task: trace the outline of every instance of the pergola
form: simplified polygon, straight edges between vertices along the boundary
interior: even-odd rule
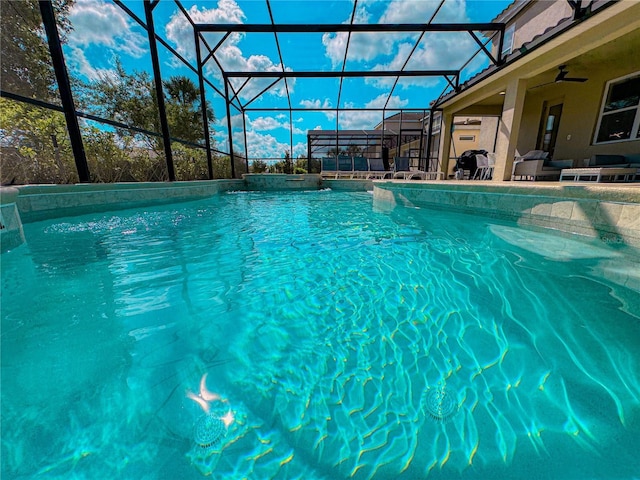
[[[228,153],[231,164],[231,174],[235,178],[232,113],[241,114],[243,125],[243,138],[247,171],[249,162],[246,117],[247,113],[260,111],[283,112],[289,116],[291,152],[293,149],[293,112],[330,112],[335,115],[336,133],[340,130],[340,116],[350,111],[378,111],[384,119],[387,112],[399,112],[389,103],[400,80],[413,77],[445,79],[446,85],[440,96],[460,89],[462,72],[477,55],[484,55],[495,67],[504,63],[501,55],[505,26],[501,23],[436,23],[437,15],[448,0],[441,0],[429,18],[420,23],[382,24],[365,24],[356,22],[358,0],[354,0],[349,23],[316,24],[308,23],[279,23],[274,14],[270,0],[264,0],[268,18],[263,23],[233,24],[204,24],[196,22],[179,0],[163,0],[162,3],[172,1],[186,17],[192,28],[196,54],[196,66],[192,65],[158,34],[154,22],[154,11],[161,0],[144,0],[144,20],[138,16],[120,0],[113,1],[147,32],[161,131],[144,133],[162,137],[169,181],[175,180],[171,141],[181,141],[172,137],[167,120],[163,90],[163,81],[158,54],[159,43],[197,75],[202,107],[207,103],[207,88],[224,100],[228,133]],[[89,182],[90,178],[77,117],[87,118],[122,128],[136,128],[76,111],[52,4],[48,1],[39,1],[61,99],[61,105],[38,105],[64,112],[80,181]],[[281,36],[307,33],[346,35],[343,61],[332,69],[292,70],[281,48]],[[350,69],[349,64],[350,43],[355,36],[364,34],[381,36],[410,32],[417,37],[401,68],[389,70]],[[469,35],[479,47],[463,64],[451,69],[407,68],[411,63],[412,57],[426,34],[441,34],[449,32],[459,32]],[[224,62],[217,54],[233,34],[252,35],[272,35],[275,43],[280,67],[280,71],[225,70]],[[382,108],[357,108],[344,106],[343,82],[352,78],[383,78],[394,79]],[[292,102],[289,84],[291,79],[336,79],[339,83],[336,97],[331,107],[299,107]],[[255,105],[256,100],[282,82],[286,93],[286,105],[267,108]],[[204,144],[195,145],[206,150],[209,178],[213,178],[212,153],[205,109],[202,108]],[[424,112],[424,118],[433,119],[435,110],[432,106],[438,100],[425,98],[425,105],[411,105],[407,110]],[[247,100],[242,98],[243,91],[251,81],[266,82],[266,86],[257,94]],[[214,68],[222,79],[223,88],[217,88],[205,71],[205,67]],[[426,151],[430,151],[432,124],[430,120],[426,126]],[[3,91],[3,96],[23,101],[37,102]],[[491,53],[488,44],[497,40],[497,55]],[[383,125],[382,132],[376,129],[374,133],[384,139],[386,133]],[[217,42],[211,40],[212,33],[216,36]],[[314,147],[309,144],[308,152]]]

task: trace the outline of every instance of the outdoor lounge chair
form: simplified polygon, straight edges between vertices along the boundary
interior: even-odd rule
[[[512,173],[512,180],[523,179],[535,181],[539,179],[554,180],[559,179],[562,168],[571,168],[573,161],[569,160],[551,161],[547,159],[549,153],[539,150],[534,150],[520,157],[516,157]]]
[[[341,176],[352,176],[353,172],[353,160],[351,156],[338,155],[337,162],[337,173],[336,178],[339,178]]]
[[[353,167],[352,178],[357,177],[361,177],[366,178],[368,174],[369,170],[369,162],[367,158],[362,156],[353,156]]]
[[[426,177],[426,172],[418,170],[411,170],[409,164],[410,166],[410,157],[394,157],[394,172],[393,177],[394,179],[399,178],[406,180],[416,178],[424,180]]]
[[[640,154],[623,155],[613,154],[595,154],[591,158],[583,160],[583,165],[578,168],[564,168],[561,172],[560,177],[560,181],[568,180],[579,181],[593,181],[597,182],[608,181],[623,181],[627,182],[640,181]]]
[[[385,170],[384,165],[382,158],[369,158],[369,171],[366,179],[373,179],[375,178],[379,179],[383,179],[387,177],[392,175],[392,172]]]
[[[326,177],[331,177],[335,178],[337,174],[337,166],[335,157],[323,157],[321,160],[321,177],[325,178]]]

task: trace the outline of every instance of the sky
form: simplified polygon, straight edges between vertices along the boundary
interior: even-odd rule
[[[228,151],[227,116],[220,65],[225,71],[258,72],[305,71],[342,71],[347,41],[349,46],[344,71],[368,71],[458,69],[464,66],[461,82],[486,67],[490,61],[482,53],[467,62],[480,47],[467,32],[429,32],[420,37],[420,32],[388,33],[332,33],[280,33],[276,44],[274,33],[234,33],[225,38],[216,53],[204,66],[204,74],[214,87],[206,86],[206,97],[216,113],[215,137],[219,150]],[[240,104],[258,110],[245,112],[248,158],[280,158],[293,147],[293,157],[307,156],[306,137],[308,129],[372,129],[382,121],[383,111],[341,111],[336,126],[336,111],[288,111],[289,105],[295,109],[322,108],[387,108],[386,117],[397,113],[394,108],[423,110],[442,93],[447,81],[438,77],[401,78],[394,87],[395,77],[360,78],[289,78],[278,82],[258,97],[274,80],[253,78],[241,88],[245,78],[232,79]],[[73,74],[85,80],[92,80],[112,74],[117,59],[127,71],[152,71],[146,31],[121,8],[110,0],[77,0],[69,14],[73,30],[68,36],[65,52],[67,63]],[[355,2],[348,0],[264,0],[183,0],[181,4],[195,23],[250,24],[271,24],[269,6],[275,24],[350,24]],[[439,10],[440,0],[358,0],[353,21],[357,24],[427,23],[437,13],[431,23],[491,22],[512,0],[446,0]],[[153,13],[156,32],[195,68],[196,64],[194,29],[173,0],[160,0]],[[162,78],[183,74],[198,83],[197,75],[158,43]],[[245,151],[242,112],[232,107],[231,112],[234,151]],[[145,17],[142,0],[124,0],[123,4],[144,22]],[[214,47],[223,37],[218,33],[205,33],[204,38],[209,47]],[[204,55],[208,52],[206,45],[200,44]]]

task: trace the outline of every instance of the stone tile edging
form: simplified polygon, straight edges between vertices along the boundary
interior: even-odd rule
[[[552,185],[535,187],[475,185],[457,185],[450,182],[426,183],[374,182],[374,202],[380,207],[392,208],[397,204],[429,206],[513,220],[523,225],[533,225],[602,239],[609,242],[621,242],[640,249],[640,187],[576,186],[569,187]]]

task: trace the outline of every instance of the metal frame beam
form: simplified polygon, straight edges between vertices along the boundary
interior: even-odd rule
[[[234,157],[233,146],[232,125],[230,108],[231,104],[229,98],[229,81],[225,76],[224,80],[225,100],[227,121],[228,133],[228,139],[229,155],[231,166],[231,177],[236,179],[235,172]]]
[[[422,70],[400,71],[386,71],[347,71],[343,72],[333,71],[294,71],[276,72],[262,71],[258,72],[254,71],[235,71],[223,72],[223,77],[230,78],[244,78],[248,77],[253,78],[338,78],[343,77],[347,78],[362,77],[393,77],[397,76],[404,77],[451,76],[458,77],[459,70]]]
[[[208,172],[208,176],[211,181],[214,178],[213,163],[211,151],[210,139],[206,104],[206,95],[204,86],[203,67],[203,63],[201,57],[201,50],[200,45],[199,36],[194,30],[194,37],[196,52],[199,82],[199,89],[201,105],[201,111],[203,126],[203,131],[205,138],[207,160]]]
[[[504,31],[504,23],[445,23],[441,24],[339,24],[264,24],[194,24],[197,32],[240,33],[349,33],[399,32],[458,32],[481,31]]]
[[[157,1],[144,0],[144,6],[149,43],[150,54],[152,62],[153,71],[158,110],[165,154],[169,181],[175,181],[175,174],[171,144],[171,138],[166,113],[162,80],[155,34],[153,15],[153,8],[157,5]]]
[[[336,113],[337,125],[338,123],[340,102],[341,98],[344,75],[340,75],[340,80],[337,99],[336,106]],[[344,74],[346,68],[346,64],[351,37],[351,30],[348,33],[347,39],[341,71],[342,74]],[[353,25],[357,8],[357,0],[355,0],[350,21],[350,25]]]
[[[197,53],[197,69],[192,65],[155,32],[152,12],[161,0],[143,0],[146,22],[139,18],[120,0],[112,1],[147,31],[162,133],[147,132],[120,124],[116,126],[155,135],[162,138],[166,157],[169,180],[175,180],[171,141],[182,141],[171,138],[167,120],[163,85],[158,55],[158,43],[162,44],[177,58],[198,75],[204,132],[206,146],[196,145],[206,149],[210,178],[214,178],[211,151],[221,152],[211,147],[207,117],[205,84],[209,85],[226,103],[230,161],[232,176],[236,176],[234,160],[233,136],[230,106],[243,114],[245,151],[248,171],[248,148],[246,134],[246,112],[288,111],[290,127],[290,155],[293,162],[293,111],[335,112],[337,130],[340,113],[348,111],[381,111],[383,128],[388,111],[399,111],[402,125],[402,109],[387,108],[400,78],[421,77],[443,77],[448,85],[435,103],[439,102],[447,89],[460,90],[461,71],[479,54],[483,53],[497,67],[504,63],[500,48],[496,59],[486,46],[497,34],[501,47],[505,30],[504,23],[432,23],[446,0],[440,0],[427,23],[369,24],[354,23],[358,0],[354,0],[350,22],[337,24],[276,24],[269,0],[265,0],[270,20],[268,24],[196,24],[179,0],[173,0],[192,26]],[[282,54],[279,33],[348,33],[341,71],[287,71]],[[400,71],[347,71],[347,65],[350,41],[354,33],[386,33],[414,32],[420,34]],[[281,66],[280,72],[253,72],[225,71],[215,54],[232,33],[273,33]],[[467,32],[480,47],[463,66],[456,70],[405,70],[426,32]],[[80,180],[89,182],[89,173],[78,122],[78,116],[110,124],[118,123],[79,112],[75,109],[54,16],[48,22],[42,12],[62,102],[61,109],[65,114]],[[396,77],[383,108],[340,108],[344,78],[370,78]],[[288,78],[339,78],[338,101],[334,108],[293,108]],[[282,80],[285,84],[288,108],[246,108]],[[239,95],[252,79],[273,79],[272,83],[243,105]],[[204,66],[209,60],[213,60],[222,74],[224,85],[224,93],[205,77]],[[576,18],[588,15],[593,0],[566,0],[574,10]],[[427,151],[430,147],[434,108],[430,107],[429,132],[421,131],[421,153],[423,135],[427,133]],[[207,33],[223,34],[212,49],[203,36]],[[44,5],[54,13],[50,1],[39,0],[41,11]],[[234,78],[244,78],[244,83],[236,90]],[[488,41],[481,40],[480,34],[492,34]],[[308,146],[308,166],[311,167],[311,147]],[[57,44],[50,34],[51,28],[55,29]],[[56,60],[56,48],[60,56]]]
[[[56,78],[71,145],[78,175],[80,183],[90,183],[90,175],[79,124],[75,109],[71,86],[65,62],[61,43],[57,27],[53,5],[50,1],[39,1],[39,6],[48,42],[49,49]]]
[[[198,73],[197,68],[192,65],[162,38],[157,33],[155,36],[157,41],[166,48],[188,68],[194,73]],[[145,23],[132,12],[127,6],[123,4],[121,0],[113,0],[114,4],[120,8],[140,26],[146,31],[147,27]],[[221,96],[223,96],[223,94],[215,85],[205,78],[204,81]]]
[[[128,125],[124,123],[104,118],[84,112],[76,110],[75,113],[77,117],[101,123],[115,127],[135,132],[154,137],[161,138],[161,134],[138,127]],[[62,106],[31,98],[10,92],[0,90],[0,97],[9,99],[47,109],[64,113],[64,109]],[[175,137],[171,137],[172,142],[176,142],[188,146],[201,149],[206,149],[206,146],[192,142],[186,141]],[[225,153],[213,148],[212,150],[218,153]]]
[[[401,71],[404,71],[412,56],[422,40],[426,32],[422,31],[420,35],[414,44],[413,48],[407,57],[402,67],[401,66]],[[444,4],[446,0],[442,0],[438,6],[431,16],[426,25],[431,25],[433,21]],[[385,107],[387,107],[390,100],[400,78],[399,76],[396,78],[385,103]]]
[[[358,108],[356,107],[344,107],[339,110],[343,112],[380,111],[384,112],[387,111],[398,112],[402,110],[410,110],[410,111],[427,109],[430,107],[410,108],[411,109],[401,108],[365,107]],[[335,112],[335,108],[309,107],[292,107],[290,111],[329,112]],[[248,112],[252,111],[256,112],[279,111],[288,111],[289,107],[257,107],[255,108],[246,108],[242,111]]]

